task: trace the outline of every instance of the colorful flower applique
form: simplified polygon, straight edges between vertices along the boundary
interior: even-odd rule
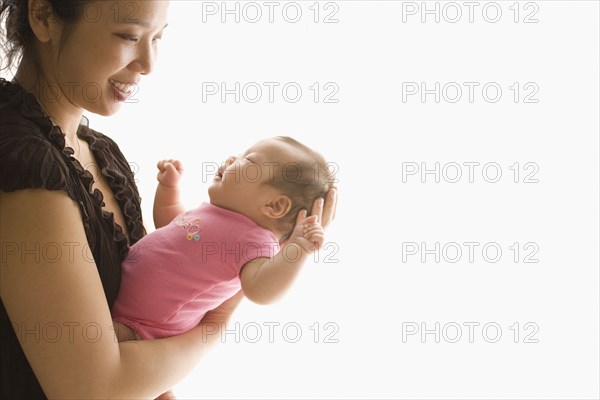
[[[199,231],[199,227],[201,220],[197,218],[190,216],[183,216],[176,220],[175,224],[185,230],[187,234],[185,239],[190,240],[199,241],[200,239]]]

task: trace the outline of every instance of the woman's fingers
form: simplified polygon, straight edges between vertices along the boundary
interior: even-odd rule
[[[207,324],[217,324],[220,328],[222,324],[225,324],[229,321],[235,310],[242,300],[244,296],[242,289],[233,296],[224,302],[216,308],[206,313],[204,317],[201,322]]]
[[[310,215],[317,215],[319,220],[324,229],[329,226],[335,217],[336,210],[337,204],[337,191],[335,188],[331,188],[327,193],[325,202],[322,198],[316,199],[313,205],[312,214]]]
[[[335,188],[331,188],[328,193],[328,197],[326,203],[328,205],[324,211],[324,213],[326,216],[329,222],[331,222],[335,219],[337,207],[337,199],[338,201],[337,193],[337,189]]]
[[[170,391],[164,393],[159,396],[156,400],[176,400],[176,398],[172,390],[168,390]]]
[[[311,216],[315,215],[318,217],[318,221],[321,221],[322,219],[323,212],[324,200],[323,198],[318,198],[314,200],[313,205],[311,212]]]

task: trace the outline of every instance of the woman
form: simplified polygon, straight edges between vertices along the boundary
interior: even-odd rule
[[[187,375],[210,347],[218,341],[219,333],[241,299],[241,292],[207,315],[199,326],[181,335],[164,339],[121,343],[116,342],[109,310],[118,292],[120,277],[120,264],[128,247],[144,235],[139,197],[129,165],[114,141],[80,123],[84,110],[102,115],[113,115],[140,79],[151,72],[156,59],[158,42],[167,24],[168,1],[111,1],[1,0],[0,14],[7,19],[3,42],[9,62],[22,53],[14,81],[0,80],[0,230],[1,246],[0,327],[2,336],[0,397],[8,399],[32,398],[153,398],[166,391]],[[335,208],[335,192],[331,191],[322,209],[316,202],[314,209],[325,227],[332,221]]]

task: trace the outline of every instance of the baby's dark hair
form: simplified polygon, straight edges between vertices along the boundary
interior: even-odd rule
[[[37,63],[36,55],[32,51],[34,40],[34,34],[29,23],[29,13],[28,0],[0,0],[0,24],[3,25],[0,31],[0,50],[4,55],[2,62],[0,64],[0,70],[10,70],[14,65],[18,63],[23,55],[28,52],[33,61]],[[61,44],[65,41],[69,34],[73,25],[83,17],[85,8],[92,0],[46,0],[51,8],[53,15],[57,17],[65,26],[61,39]]]
[[[279,219],[280,229],[286,233],[280,238],[280,242],[287,240],[293,231],[298,213],[304,208],[310,215],[314,201],[319,197],[325,198],[328,191],[335,186],[336,179],[334,173],[330,170],[329,165],[322,155],[296,140],[286,136],[279,136],[275,138],[289,144],[301,151],[304,155],[298,157],[298,161],[284,165],[276,166],[274,173],[268,184],[282,191],[292,200],[292,207],[285,216]]]

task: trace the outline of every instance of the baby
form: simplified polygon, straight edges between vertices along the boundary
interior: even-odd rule
[[[290,287],[308,256],[323,245],[324,233],[317,216],[306,216],[316,198],[324,198],[334,180],[322,156],[292,138],[278,137],[259,141],[240,156],[230,157],[219,169],[208,191],[210,202],[187,212],[180,203],[178,185],[182,172],[181,162],[167,159],[158,163],[158,183],[153,210],[156,230],[133,245],[123,263],[120,292],[112,308],[112,314],[119,341],[130,339],[156,339],[180,334],[198,325],[203,316],[242,289],[246,297],[259,304],[272,303]]]

